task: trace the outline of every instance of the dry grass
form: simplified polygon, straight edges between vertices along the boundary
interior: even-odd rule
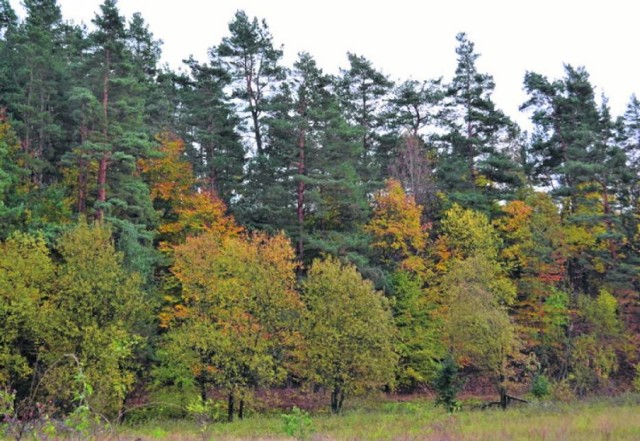
[[[497,410],[466,410],[453,415],[448,415],[428,402],[388,403],[371,406],[367,409],[347,411],[344,415],[336,417],[324,414],[313,416],[313,432],[308,439],[312,441],[348,440],[485,441],[556,441],[640,441],[640,396],[628,396],[615,399],[603,399],[586,403],[557,404],[543,403],[523,406],[505,411]],[[193,424],[183,421],[149,423],[135,427],[124,427],[109,439],[127,441],[143,440],[192,441],[212,440],[223,441],[253,440],[258,441],[292,440],[284,435],[282,419],[279,415],[257,415],[245,420],[227,424],[214,424],[202,432]]]

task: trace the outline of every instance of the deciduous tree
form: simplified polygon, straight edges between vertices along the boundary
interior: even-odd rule
[[[341,264],[336,258],[329,257],[314,262],[303,285],[303,297],[307,309],[303,331],[306,338],[306,349],[305,356],[311,381],[328,389],[331,394],[331,410],[335,413],[340,412],[345,398],[370,389],[392,384],[397,357],[393,349],[394,329],[391,313],[384,297],[375,291],[371,282],[363,280],[354,266]]]
[[[295,351],[300,342],[298,327],[302,305],[295,289],[295,271],[294,252],[285,236],[270,237],[260,234],[244,237],[222,237],[212,232],[198,237],[192,237],[174,249],[175,262],[171,270],[182,287],[183,304],[164,338],[161,355],[163,366],[158,372],[159,378],[172,379],[177,374],[183,376],[182,380],[197,387],[204,399],[210,386],[217,386],[228,393],[228,419],[233,420],[235,405],[239,402],[238,414],[242,418],[245,395],[257,387],[274,385],[284,380],[295,358]]]
[[[141,277],[137,274],[128,272],[123,266],[123,253],[116,252],[110,227],[100,224],[88,224],[83,221],[62,236],[57,248],[62,261],[56,270],[56,284],[46,301],[51,311],[44,340],[48,349],[42,356],[50,368],[42,388],[51,396],[69,405],[73,399],[73,388],[69,388],[75,374],[75,367],[63,358],[65,354],[74,354],[83,365],[87,380],[95,391],[89,402],[96,410],[113,415],[121,410],[127,395],[131,390],[136,379],[137,361],[136,354],[144,340],[142,335],[150,319],[150,300],[141,288]]]
[[[446,345],[460,363],[474,365],[488,375],[492,380],[500,397],[501,408],[506,408],[508,400],[509,365],[518,354],[519,344],[515,328],[508,314],[507,307],[512,304],[515,294],[515,287],[507,280],[495,264],[481,254],[457,262],[443,280],[441,288],[447,310],[444,329],[444,340]]]

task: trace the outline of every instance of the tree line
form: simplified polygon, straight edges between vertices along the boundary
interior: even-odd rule
[[[585,68],[566,65],[563,78],[553,79],[528,71],[523,80],[533,132],[527,133],[493,103],[494,78],[475,67],[479,55],[466,33],[457,34],[457,67],[450,78],[392,81],[363,56],[347,53],[348,65],[336,75],[325,74],[310,53],[300,53],[293,66],[286,66],[266,23],[238,10],[229,24],[228,35],[210,49],[206,62],[189,58],[178,72],[160,64],[161,46],[140,14],[123,18],[115,0],[104,0],[89,28],[64,21],[56,0],[24,0],[26,16],[20,21],[7,0],[0,0],[0,320],[0,386],[18,402],[54,400],[62,411],[73,405],[73,369],[65,354],[77,356],[93,388],[92,406],[107,414],[118,414],[139,391],[172,388],[208,399],[213,389],[226,393],[228,416],[243,415],[246,400],[259,388],[312,385],[330,395],[331,410],[339,412],[346,397],[371,389],[411,391],[421,387],[457,383],[452,375],[481,377],[491,382],[506,407],[509,389],[547,380],[578,395],[624,389],[636,377],[638,321],[640,101],[633,95],[623,116],[611,116],[605,96],[598,100]]]

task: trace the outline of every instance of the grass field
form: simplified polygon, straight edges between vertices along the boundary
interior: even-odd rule
[[[298,438],[312,440],[422,440],[445,441],[505,441],[509,440],[544,441],[558,440],[593,441],[600,440],[623,441],[640,441],[640,395],[626,395],[621,397],[572,403],[539,403],[524,405],[503,411],[498,409],[484,410],[466,410],[450,415],[435,407],[430,401],[396,403],[390,402],[369,406],[365,409],[347,411],[341,416],[311,415],[311,427],[304,433],[300,432]],[[212,440],[275,440],[296,439],[285,434],[282,415],[256,415],[242,421],[213,424],[203,429],[194,423],[168,421],[149,423],[132,427],[122,427],[113,438],[123,440],[167,440],[171,441]]]

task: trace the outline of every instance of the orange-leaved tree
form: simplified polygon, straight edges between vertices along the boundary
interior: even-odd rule
[[[150,186],[151,195],[155,208],[161,212],[161,223],[159,228],[161,247],[168,252],[172,245],[182,243],[187,236],[210,232],[214,232],[223,235],[236,235],[241,231],[231,216],[226,214],[227,207],[212,189],[204,185],[195,177],[192,166],[184,159],[185,146],[183,141],[172,133],[164,132],[156,136],[160,146],[158,156],[139,161],[139,165]]]

